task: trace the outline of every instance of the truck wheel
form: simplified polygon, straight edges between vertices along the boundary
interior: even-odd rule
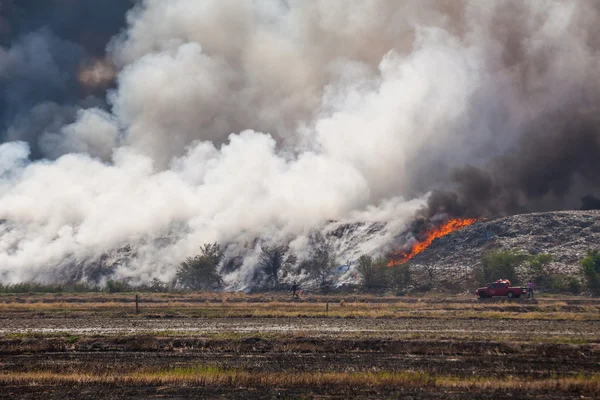
[[[507,298],[512,298],[514,297],[514,293],[512,292],[508,292],[507,296],[509,297]]]
[[[488,297],[486,293],[480,293],[480,299],[486,299]]]

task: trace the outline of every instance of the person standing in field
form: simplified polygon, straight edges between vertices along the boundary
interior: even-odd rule
[[[533,288],[534,290],[534,285],[532,281],[530,279],[527,285],[527,290],[528,298],[534,298],[534,293]]]
[[[298,288],[298,285],[296,281],[294,281],[292,287],[292,296],[298,298],[299,296],[297,292]]]

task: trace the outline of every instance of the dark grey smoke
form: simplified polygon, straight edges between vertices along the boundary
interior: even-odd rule
[[[40,149],[38,139],[45,132],[53,132],[58,128],[74,121],[76,109],[92,104],[106,108],[105,97],[106,90],[113,82],[93,87],[82,82],[79,76],[80,68],[105,58],[107,42],[125,26],[126,11],[134,5],[134,0],[0,0],[0,142],[19,140],[27,141],[31,145],[33,159],[48,155]]]
[[[589,194],[587,195],[582,197],[581,200],[581,210],[600,210],[600,199],[594,196],[594,195]]]
[[[455,186],[455,190],[436,190],[430,197],[425,215],[430,218],[440,213],[444,213],[458,217],[483,217],[513,215],[517,213],[578,208],[580,198],[584,207],[593,207],[594,202],[587,194],[600,189],[600,122],[595,115],[584,114],[577,108],[548,116],[531,127],[514,148],[509,149],[505,154],[495,158],[484,167],[466,166],[453,170],[451,178]]]

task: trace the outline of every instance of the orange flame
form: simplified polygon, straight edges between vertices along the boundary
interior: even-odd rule
[[[426,239],[416,244],[408,251],[392,254],[392,260],[389,261],[388,266],[392,266],[404,264],[431,245],[432,242],[436,239],[444,236],[452,232],[473,224],[479,220],[475,218],[471,218],[467,219],[449,219],[446,223],[427,232],[427,236]]]

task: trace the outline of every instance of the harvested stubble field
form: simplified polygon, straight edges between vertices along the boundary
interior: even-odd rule
[[[286,294],[142,294],[139,313],[135,313],[134,294],[91,294],[0,295],[0,398],[94,399],[147,398],[425,398],[448,399],[547,398],[552,399],[595,398],[600,389],[600,300],[580,297],[480,301],[468,296],[412,298],[364,296],[311,296],[295,302]]]

